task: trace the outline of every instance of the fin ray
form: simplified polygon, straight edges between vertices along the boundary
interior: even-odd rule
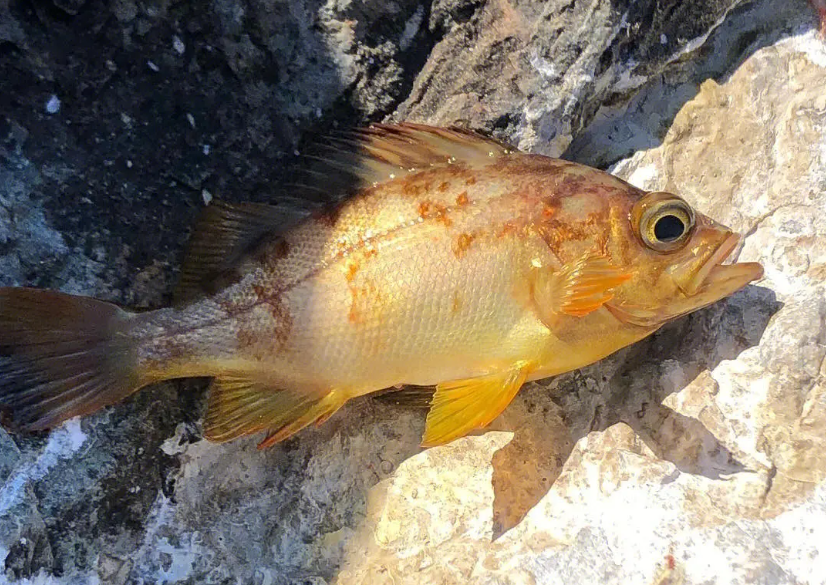
[[[615,267],[604,255],[597,253],[584,254],[578,261],[565,266],[560,270],[539,267],[535,284],[535,297],[540,313],[546,323],[553,321],[553,315],[563,314],[580,317],[599,309],[614,298],[613,289],[631,278],[633,274]]]
[[[241,256],[266,236],[276,236],[307,215],[307,211],[292,207],[253,203],[228,203],[214,200],[201,214],[194,227],[185,259],[181,267],[178,285],[175,294],[175,301],[180,304],[192,301],[209,293],[214,280],[224,273],[236,267]]]
[[[24,288],[1,288],[0,293],[0,403],[11,410],[14,425],[24,430],[45,430],[75,416],[88,414],[120,401],[139,389],[141,385],[136,367],[133,342],[127,335],[123,335],[130,314],[112,304],[57,292]]]
[[[483,377],[455,381],[439,384],[431,402],[431,409],[428,413],[422,447],[441,445],[465,435],[473,430],[487,426],[507,407],[524,383],[531,368],[531,364],[520,362],[510,369]]]
[[[204,422],[204,437],[213,442],[224,442],[263,431],[268,431],[266,438],[259,444],[259,448],[265,448],[283,440],[324,416],[329,418],[347,399],[335,391],[324,393],[305,393],[278,389],[266,380],[256,380],[243,375],[231,376],[225,375],[214,380],[210,392],[207,412]]]
[[[305,184],[309,190],[317,187],[329,193],[333,184],[345,191],[369,186],[403,176],[411,171],[458,163],[473,166],[488,165],[491,161],[516,151],[512,147],[494,139],[473,131],[457,127],[441,128],[411,123],[374,124],[365,128],[346,131],[321,137],[317,140],[313,151],[302,156],[313,164],[303,171]]]

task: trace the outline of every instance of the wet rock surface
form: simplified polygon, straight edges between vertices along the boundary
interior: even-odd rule
[[[806,2],[445,1],[419,2],[292,1],[195,3],[71,0],[0,3],[0,284],[41,286],[97,296],[137,307],[157,307],[168,300],[192,220],[208,199],[277,200],[307,139],[332,128],[385,119],[468,124],[528,149],[605,167],[641,187],[673,190],[716,219],[748,235],[738,258],[763,262],[767,277],[724,302],[668,325],[654,336],[589,368],[526,387],[488,432],[427,451],[419,449],[424,411],[370,398],[356,400],[326,423],[266,452],[256,451],[254,439],[217,447],[200,439],[204,382],[165,384],[145,390],[126,403],[39,437],[0,436],[0,551],[6,580],[24,582],[103,583],[780,583],[821,582],[825,570],[826,454],[826,141],[826,47],[817,37],[815,16]]]

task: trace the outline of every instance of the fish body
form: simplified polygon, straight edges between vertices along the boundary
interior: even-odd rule
[[[12,357],[5,384],[0,377],[0,401],[9,404],[26,427],[40,429],[121,399],[142,386],[164,379],[198,376],[214,377],[204,434],[217,442],[267,430],[263,446],[282,440],[309,424],[323,422],[350,398],[403,384],[436,385],[423,444],[441,444],[490,423],[507,405],[524,382],[583,367],[650,334],[667,321],[729,295],[762,274],[758,264],[721,265],[738,239],[732,232],[697,213],[675,195],[644,192],[608,174],[579,164],[519,152],[469,132],[412,125],[374,127],[330,148],[330,162],[351,172],[353,196],[283,231],[275,228],[277,215],[265,205],[215,205],[205,213],[184,268],[179,306],[136,315],[109,305],[97,322],[85,324],[68,343],[73,359],[38,354],[49,334],[47,301],[56,299],[71,322],[73,297],[20,289],[0,289],[0,346]],[[58,328],[71,338],[70,322]],[[79,381],[72,369],[89,372]]]

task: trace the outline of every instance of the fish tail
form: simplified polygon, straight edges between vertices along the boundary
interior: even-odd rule
[[[108,303],[88,298],[50,291],[25,288],[0,288],[0,405],[12,410],[12,427],[28,431],[44,430],[55,426],[72,417],[89,414],[122,400],[138,390],[141,386],[137,357],[137,342],[129,333],[129,323],[134,314]]]

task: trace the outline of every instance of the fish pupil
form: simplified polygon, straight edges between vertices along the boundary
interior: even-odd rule
[[[681,219],[674,215],[664,215],[655,221],[654,230],[654,234],[657,240],[664,242],[671,242],[681,237],[685,231],[685,225]]]

